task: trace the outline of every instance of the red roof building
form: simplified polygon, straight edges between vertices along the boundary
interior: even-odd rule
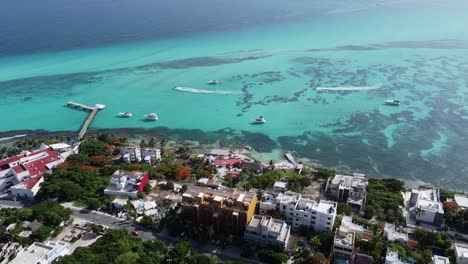
[[[216,159],[218,160],[214,160],[212,164],[218,167],[231,167],[235,164],[237,163],[241,163],[244,161],[240,159]]]
[[[0,190],[11,186],[11,190],[12,194],[21,197],[33,198],[39,189],[39,185],[43,180],[43,174],[47,172],[51,172],[52,169],[64,161],[56,151],[46,148],[47,149],[38,150],[32,153],[25,151],[20,155],[8,158],[0,161]]]

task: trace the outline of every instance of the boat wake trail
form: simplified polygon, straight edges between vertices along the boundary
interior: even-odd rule
[[[210,94],[229,95],[239,95],[243,93],[240,91],[232,91],[226,90],[228,91],[216,90],[209,90],[199,89],[188,87],[175,87],[174,89],[178,91],[191,93],[202,94]]]
[[[354,86],[344,87],[346,86],[340,87],[342,86],[334,87],[316,87],[316,90],[319,91],[353,91],[372,90],[378,89],[383,85],[381,84],[375,84],[377,85],[367,86]]]

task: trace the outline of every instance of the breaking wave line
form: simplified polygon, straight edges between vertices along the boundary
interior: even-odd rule
[[[377,85],[367,86],[351,86],[345,87],[347,86],[329,87],[316,87],[316,90],[319,91],[325,90],[326,91],[353,91],[372,90],[378,89],[383,85],[381,84],[375,84]]]
[[[216,90],[209,90],[199,89],[188,87],[175,87],[174,89],[179,91],[184,92],[200,94],[210,94],[229,95],[239,95],[243,93],[240,91],[232,91],[226,90],[228,91]]]

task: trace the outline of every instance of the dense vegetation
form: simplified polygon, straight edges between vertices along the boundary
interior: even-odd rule
[[[283,178],[288,180],[289,187],[288,188],[293,191],[300,191],[311,184],[311,180],[308,176],[300,175],[293,171],[289,170],[266,170],[260,175],[256,175],[248,171],[243,171],[238,178],[229,177],[225,177],[225,185],[228,187],[238,187],[245,190],[248,190],[252,188],[256,188],[262,190],[272,187],[276,181],[278,181]]]
[[[17,209],[13,208],[7,208],[0,210],[0,219],[3,226],[5,227],[16,222],[16,228],[11,233],[11,237],[2,232],[0,239],[3,242],[10,240],[18,241],[24,244],[27,244],[36,241],[42,241],[48,238],[51,233],[59,227],[62,222],[69,219],[71,212],[70,210],[62,207],[61,205],[54,201],[45,201],[28,208]],[[18,235],[23,229],[21,222],[26,221],[31,222],[35,220],[39,221],[43,226],[33,232],[28,239],[21,239]]]
[[[375,217],[379,220],[393,222],[399,225],[403,225],[404,220],[400,206],[403,206],[404,201],[401,193],[404,189],[404,184],[402,181],[395,179],[369,179],[369,184],[367,188],[367,202],[365,214],[368,219]]]
[[[137,263],[141,264],[174,263],[191,263],[216,264],[222,262],[216,257],[210,257],[198,254],[192,248],[190,242],[184,241],[177,244],[171,249],[168,249],[162,241],[154,240],[143,241],[142,239],[133,237],[123,228],[118,230],[111,230],[89,247],[83,247],[77,248],[73,254],[60,258],[56,263],[63,264],[92,263],[97,264],[106,264],[110,263],[123,264],[128,264]]]
[[[81,167],[77,167],[73,166],[66,169],[61,169],[54,171],[51,175],[47,174],[45,176],[45,181],[41,184],[41,188],[36,197],[39,200],[44,200],[57,198],[59,202],[63,202],[78,201],[82,202],[92,209],[96,209],[105,205],[104,200],[105,202],[104,190],[109,183],[109,178],[110,174],[106,174],[101,172],[96,169]]]
[[[460,208],[454,203],[444,202],[444,208],[445,212],[444,214],[445,220],[445,224],[450,227],[455,229],[459,232],[463,233],[468,234],[468,210]]]
[[[362,240],[358,241],[358,246],[360,247],[361,251],[373,256],[376,263],[383,263],[382,259],[386,252],[387,248],[398,252],[399,256],[404,260],[407,260],[412,257],[418,264],[432,263],[432,258],[433,252],[437,252],[439,255],[443,255],[453,257],[453,251],[450,249],[451,245],[450,239],[438,232],[430,232],[418,228],[414,230],[411,238],[419,242],[418,248],[411,248],[404,244],[387,242],[379,233],[372,240],[366,241]]]

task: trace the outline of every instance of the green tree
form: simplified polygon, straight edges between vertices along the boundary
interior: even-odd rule
[[[41,242],[45,240],[49,237],[53,230],[53,229],[47,226],[41,226],[41,227],[31,233],[30,237],[29,237],[31,241],[37,241]]]
[[[285,254],[280,252],[276,252],[272,250],[267,249],[263,249],[258,252],[258,258],[263,262],[273,264],[280,264],[285,262],[288,260],[288,256]]]
[[[339,203],[337,207],[337,213],[340,214],[348,215],[348,216],[352,214],[352,208],[349,204],[345,203]]]
[[[140,257],[137,253],[131,252],[125,252],[118,256],[115,261],[116,264],[136,264],[140,262],[138,261]]]
[[[304,263],[305,264],[328,264],[329,262],[327,258],[322,253],[318,252],[309,255],[306,259]]]

